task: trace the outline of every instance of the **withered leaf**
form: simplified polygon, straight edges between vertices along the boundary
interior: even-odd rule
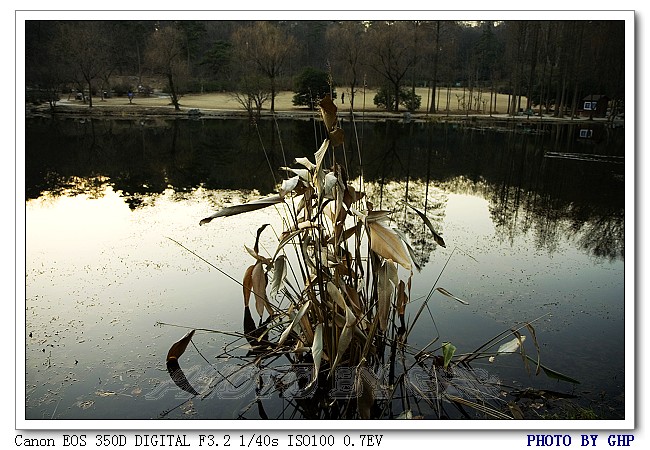
[[[315,166],[308,158],[304,157],[297,157],[296,159],[295,157],[295,162],[302,165],[308,169],[308,170],[312,170],[315,169]],[[307,180],[308,182],[308,177]]]
[[[389,259],[399,264],[407,270],[411,270],[411,261],[402,241],[395,231],[379,222],[368,222],[368,226],[370,230],[371,244],[371,250],[386,259]]]
[[[405,307],[408,301],[408,298],[406,292],[405,284],[403,280],[400,280],[398,286],[396,304],[397,302],[397,308],[398,314],[403,316],[405,313]]]
[[[272,277],[270,294],[272,299],[275,297],[282,286],[287,274],[287,261],[285,255],[279,255],[273,263],[273,277]]]
[[[215,218],[220,217],[227,217],[264,208],[283,202],[283,196],[278,194],[272,196],[252,201],[244,204],[236,205],[224,208],[210,216],[205,218],[200,221],[199,225],[207,224]]]
[[[347,185],[346,189],[344,192],[343,201],[348,208],[354,203],[360,200],[365,196],[365,192],[357,192],[355,188],[351,185]]]
[[[409,204],[406,204],[417,213],[430,230],[434,237],[434,241],[439,245],[444,248],[446,248],[446,245],[443,239],[435,230],[431,222],[424,212],[421,211],[414,207]]]
[[[389,218],[389,217],[392,213],[392,211],[386,210],[370,210],[367,214],[366,219],[368,223],[372,222],[383,221]]]
[[[330,131],[329,136],[331,143],[332,147],[336,147],[344,143],[345,135],[343,129],[337,127]]]
[[[266,294],[267,278],[261,262],[257,262],[254,266],[251,274],[252,280],[252,292],[255,297],[256,303],[256,309],[261,318],[262,318],[265,307],[271,316],[273,312],[268,303]]]
[[[521,337],[516,337],[510,341],[501,345],[497,351],[497,354],[506,353],[512,353],[517,352],[520,348],[523,343],[527,337],[522,335]]]
[[[336,176],[332,172],[328,172],[324,178],[323,195],[325,198],[332,199],[334,198],[333,191],[334,187],[338,184],[338,180]]]
[[[259,254],[259,241],[261,234],[268,225],[269,227],[269,224],[264,224],[258,228],[255,241],[254,250],[256,254]]]
[[[283,180],[282,184],[278,192],[278,194],[282,197],[286,196],[286,195],[294,190],[298,184],[300,176],[299,178],[298,174],[297,176],[291,178],[287,180]]]
[[[175,384],[181,389],[193,395],[199,395],[199,393],[195,390],[187,379],[178,362],[177,359],[168,360],[166,364],[168,373]]]
[[[249,254],[258,261],[265,264],[269,265],[271,264],[271,260],[270,258],[259,255],[256,251],[246,246],[244,246],[244,247]]]
[[[312,385],[318,378],[322,358],[323,348],[323,341],[322,337],[323,333],[323,324],[319,323],[316,327],[314,334],[313,341],[311,349],[312,356],[314,363],[314,376],[310,383],[309,383],[308,387]]]
[[[372,372],[365,367],[360,367],[357,372],[357,376],[355,382],[355,389],[357,396],[357,408],[360,418],[366,420],[371,418],[371,409],[374,403],[375,397],[375,389],[379,383],[379,381]]]
[[[184,353],[196,330],[192,330],[187,333],[179,340],[172,345],[167,355],[166,362],[167,369],[174,383],[182,389],[197,396],[198,394],[187,380],[178,363],[178,358]]]
[[[245,272],[242,285],[243,285],[244,306],[249,308],[249,301],[253,286],[252,275],[253,270],[256,265],[250,265]]]
[[[417,256],[413,248],[410,244],[406,235],[401,231],[397,229],[394,229],[394,230],[402,240],[407,249],[408,252],[412,262],[418,272],[422,269],[421,268],[420,266],[417,262]]]
[[[179,340],[173,344],[170,348],[167,355],[167,362],[171,359],[177,359],[183,354],[192,338],[196,330],[192,330],[187,333]]]
[[[329,94],[327,94],[319,103],[321,114],[327,130],[331,131],[336,123],[337,117],[337,108]]]
[[[285,170],[293,172],[295,174],[301,179],[308,182],[312,179],[311,178],[309,170],[305,169],[301,169],[286,167],[280,167],[281,170]]]
[[[392,270],[390,266],[394,266],[394,264],[389,261],[384,261],[384,263],[378,272],[377,289],[377,295],[379,324],[379,328],[383,331],[387,330],[388,317],[393,291],[394,289],[390,280]]]
[[[346,317],[345,315],[345,324],[341,332],[338,343],[337,354],[334,362],[331,368],[332,372],[335,369],[342,359],[345,353],[349,346],[352,339],[354,326],[356,321],[356,318],[352,310],[345,304]]]
[[[345,310],[346,306],[345,300],[341,293],[335,285],[330,281],[328,281],[326,287],[328,293],[330,297],[341,309]]]
[[[307,311],[311,305],[311,300],[309,300],[303,304],[299,311],[295,315],[291,322],[283,332],[278,342],[278,345],[282,345],[286,340],[291,332],[291,331],[295,331],[298,327],[301,319]]]

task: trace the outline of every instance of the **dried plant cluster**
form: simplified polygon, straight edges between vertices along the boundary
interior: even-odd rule
[[[277,194],[244,204],[227,207],[200,221],[204,225],[219,217],[226,217],[278,205],[284,227],[273,254],[260,253],[259,240],[267,225],[260,225],[253,248],[245,247],[254,260],[243,275],[244,331],[255,364],[262,365],[267,358],[286,354],[293,363],[312,365],[311,379],[304,382],[302,389],[316,388],[326,394],[334,381],[337,368],[353,368],[355,394],[344,401],[321,400],[320,406],[326,410],[320,417],[367,419],[392,416],[392,401],[401,400],[401,418],[413,418],[414,402],[423,402],[440,417],[446,416],[444,404],[452,404],[465,416],[467,407],[486,418],[512,418],[518,414],[514,408],[508,409],[500,398],[497,383],[473,371],[469,364],[475,358],[492,358],[501,353],[521,352],[525,364],[530,359],[546,371],[539,360],[526,355],[523,350],[524,337],[516,330],[509,330],[492,339],[472,354],[456,355],[456,349],[449,341],[435,345],[440,336],[434,335],[428,345],[416,349],[408,344],[408,337],[434,291],[463,304],[468,304],[435,283],[425,301],[420,304],[412,319],[406,314],[411,294],[411,280],[417,267],[413,250],[404,234],[391,226],[391,210],[376,210],[361,189],[352,185],[344,167],[336,158],[336,148],[343,144],[344,132],[338,127],[337,108],[328,95],[319,104],[327,136],[311,161],[308,157],[296,158],[294,166],[282,168],[294,176],[282,182]],[[194,335],[192,331],[171,347],[167,360],[170,373],[177,384],[194,395],[199,395],[183,377],[177,361]],[[445,247],[445,243],[425,214],[409,205],[420,216],[438,245]],[[408,372],[416,367],[428,378],[425,386],[414,383]],[[491,352],[486,351],[513,331],[515,339]],[[250,309],[252,299],[260,322],[254,322]],[[532,326],[527,322],[526,327],[534,334]]]

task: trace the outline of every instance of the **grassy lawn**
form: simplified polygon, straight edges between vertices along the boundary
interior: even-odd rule
[[[182,108],[191,108],[223,110],[243,110],[243,108],[237,101],[231,93],[207,93],[205,94],[189,94],[182,97],[180,103]],[[355,100],[355,111],[379,111],[373,102],[374,96],[378,92],[374,89],[367,89],[365,93],[365,100],[363,91],[358,91]],[[277,94],[275,101],[275,111],[286,111],[305,110],[305,107],[296,107],[292,104],[293,92],[289,91],[282,91]],[[164,106],[171,106],[168,96],[155,96],[143,97],[136,96],[131,104],[143,107]],[[93,98],[93,106],[119,106],[124,105],[129,106],[128,97],[114,97],[103,100],[97,97]],[[451,114],[464,114],[464,109],[458,109],[459,103],[457,99],[463,95],[462,89],[451,89],[449,106]],[[421,96],[421,106],[418,112],[426,112],[427,106],[430,101],[430,91],[426,88],[416,88],[416,93]],[[507,110],[508,95],[503,94],[497,94],[497,113],[505,114]],[[439,109],[439,113],[445,113],[447,97],[447,89],[440,89]],[[338,89],[339,94],[335,102],[340,111],[345,111],[349,106],[349,92],[345,95],[346,103],[341,103],[340,95],[342,88]],[[482,98],[485,102],[485,114],[489,112],[490,93],[488,92],[483,94]],[[266,110],[270,108],[270,100],[264,104]],[[525,97],[521,103],[525,106]]]

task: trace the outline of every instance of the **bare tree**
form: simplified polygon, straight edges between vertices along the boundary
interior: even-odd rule
[[[149,38],[145,56],[145,60],[148,66],[156,73],[165,76],[168,84],[168,89],[171,101],[174,106],[175,110],[179,111],[180,107],[179,100],[182,95],[181,84],[188,78],[188,70],[185,50],[183,46],[184,40],[183,34],[174,26],[168,26],[157,29]]]
[[[291,51],[295,49],[297,45],[296,40],[282,31],[279,27],[269,22],[255,22],[251,25],[243,26],[235,31],[233,35],[233,44],[238,57],[244,62],[251,62],[258,72],[268,78],[270,82],[271,102],[271,111],[275,111],[275,99],[277,92],[277,78],[281,75],[284,65],[288,58]]]
[[[354,109],[354,101],[357,88],[361,83],[363,79],[362,71],[363,69],[364,57],[367,52],[365,38],[365,28],[362,22],[346,21],[337,24],[328,29],[326,37],[332,58],[332,65],[334,74],[339,76],[344,80],[343,84],[349,86],[350,102],[350,107]]]
[[[369,66],[384,78],[388,82],[395,100],[393,108],[397,113],[400,103],[400,87],[405,76],[413,64],[412,35],[411,25],[406,22],[374,22],[369,28],[369,46],[372,57],[368,62]]]
[[[248,113],[251,118],[255,115],[256,117],[260,117],[263,105],[271,96],[268,80],[267,80],[256,74],[251,74],[245,75],[240,79],[240,87],[233,95],[235,99]]]
[[[60,55],[72,72],[72,79],[78,78],[83,80],[88,88],[89,107],[93,106],[92,99],[93,83],[111,69],[108,35],[105,31],[104,23],[92,21],[66,22],[60,24],[56,41],[54,45],[55,51]]]

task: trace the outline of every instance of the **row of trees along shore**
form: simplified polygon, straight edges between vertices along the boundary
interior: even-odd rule
[[[26,89],[28,101],[48,101],[53,108],[62,94],[74,90],[92,107],[94,95],[126,95],[129,91],[145,95],[155,88],[166,92],[177,110],[182,94],[231,91],[246,108],[260,110],[265,103],[274,111],[277,91],[295,89],[295,81],[307,69],[325,72],[330,82],[354,108],[363,87],[374,87],[384,93],[383,107],[395,111],[411,108],[416,86],[429,88],[426,106],[431,113],[449,111],[453,102],[450,93],[452,88],[466,90],[461,109],[468,111],[496,112],[496,93],[508,94],[508,114],[539,107],[539,113],[574,114],[586,95],[606,95],[616,108],[621,108],[624,95],[624,21],[533,21],[467,22],[433,21],[26,21]]]

